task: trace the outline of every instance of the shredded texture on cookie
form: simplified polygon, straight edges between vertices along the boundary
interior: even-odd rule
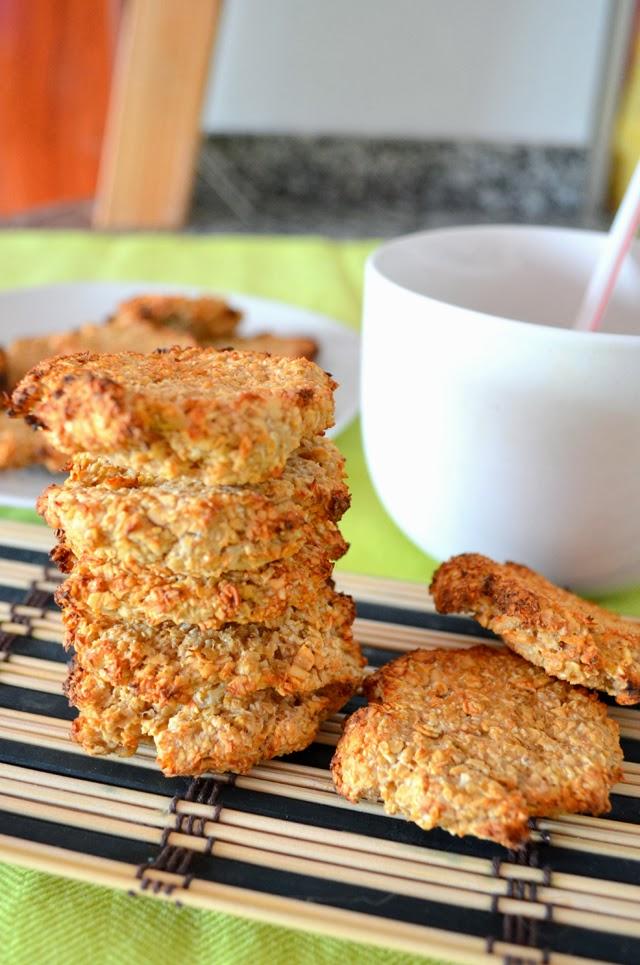
[[[471,614],[483,626],[493,631],[512,649],[553,676],[609,693],[623,706],[640,703],[640,625],[624,619],[553,584],[527,567],[514,563],[499,564],[479,554],[466,554],[452,558],[435,572],[430,589],[439,612]]]
[[[458,836],[471,834],[514,848],[529,839],[528,818],[571,812],[603,813],[609,810],[609,790],[621,776],[622,755],[618,728],[595,695],[553,678],[510,652],[480,646],[465,650],[414,651],[388,664],[365,681],[364,689],[370,703],[348,719],[331,766],[337,790],[351,801],[381,798],[388,814],[401,813],[426,830],[439,826]]]
[[[334,422],[333,380],[311,361],[199,348],[173,349],[148,355],[126,352],[114,355],[86,353],[49,359],[33,368],[12,393],[12,411],[42,428],[48,441],[67,454],[109,454],[114,465],[130,466],[137,472],[147,472],[153,481],[191,474],[195,467],[203,482],[213,485],[255,483],[281,472],[290,454],[307,438],[321,433]]]
[[[65,645],[75,651],[77,664],[107,683],[128,686],[155,705],[171,699],[186,703],[194,690],[224,683],[229,693],[240,696],[271,687],[282,695],[313,692],[338,681],[359,682],[362,674],[363,657],[352,635],[353,605],[350,597],[332,593],[307,611],[291,609],[285,612],[277,625],[270,627],[260,624],[227,624],[218,630],[203,630],[193,625],[166,623],[155,626],[142,622],[127,623],[91,618],[69,611],[65,615]]]
[[[111,562],[100,564],[90,559],[83,559],[74,566],[71,574],[56,592],[56,601],[63,610],[70,607],[88,615],[93,614],[115,620],[142,620],[154,626],[165,621],[194,624],[206,629],[216,629],[229,622],[274,624],[290,606],[305,610],[326,592],[335,559],[346,551],[347,545],[337,531],[331,543],[306,545],[292,557],[274,561],[256,570],[229,571],[218,577],[209,578],[175,573],[162,567],[122,567]]]
[[[71,481],[47,488],[38,500],[38,510],[50,526],[59,532],[60,545],[52,557],[67,572],[76,558],[89,556],[100,562],[118,562],[122,567],[160,565],[176,573],[214,576],[228,570],[257,569],[274,560],[294,555],[308,542],[323,540],[328,543],[339,537],[335,524],[349,507],[349,495],[344,476],[344,460],[333,443],[321,437],[306,443],[289,458],[282,475],[251,487],[208,487],[192,477],[143,487],[119,475],[94,486]]]
[[[187,703],[169,700],[157,705],[129,686],[109,684],[77,665],[71,672],[67,684],[69,701],[81,712],[72,725],[72,736],[91,754],[117,753],[125,756],[134,753],[140,741],[150,737],[155,743],[158,763],[166,776],[195,775],[208,771],[245,772],[261,761],[303,749],[313,741],[323,720],[341,707],[355,691],[356,683],[341,682],[329,685],[316,692],[284,696],[272,689],[263,689],[242,697],[233,694],[222,684],[193,690]]]

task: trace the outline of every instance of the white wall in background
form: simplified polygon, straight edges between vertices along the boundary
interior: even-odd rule
[[[225,0],[223,18],[204,114],[204,129],[217,132],[342,133],[437,138],[465,138],[583,145],[588,141],[610,3],[617,0]]]

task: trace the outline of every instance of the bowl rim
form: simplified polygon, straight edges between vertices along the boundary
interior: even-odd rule
[[[585,237],[604,237],[607,233],[599,230],[547,225],[496,223],[470,225],[459,225],[422,230],[394,237],[382,243],[366,258],[365,269],[367,273],[373,271],[388,284],[425,302],[445,306],[471,317],[502,324],[506,327],[516,326],[533,335],[577,341],[590,340],[593,345],[594,336],[600,346],[622,347],[626,345],[636,348],[640,345],[640,330],[637,334],[604,332],[589,332],[526,321],[503,315],[496,315],[443,300],[416,290],[395,280],[381,268],[378,260],[399,244],[428,237],[468,233],[479,231],[487,232],[508,230],[517,233],[525,233],[531,230],[545,234],[581,235]],[[631,244],[640,253],[640,237]]]

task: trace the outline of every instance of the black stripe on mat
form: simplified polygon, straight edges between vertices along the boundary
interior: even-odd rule
[[[45,748],[12,740],[0,739],[0,762],[20,766],[46,773],[57,774],[129,789],[164,795],[170,797],[177,793],[183,794],[191,778],[165,778],[158,769],[141,767],[104,758]]]
[[[211,857],[195,854],[192,868],[197,878],[286,897],[361,911],[381,917],[461,931],[482,936],[498,927],[500,915],[485,912],[454,908],[450,906],[342,883],[338,880],[328,880],[276,870],[215,856],[215,845]],[[0,810],[0,832],[19,838],[45,843],[83,853],[134,864],[148,863],[160,851],[159,846],[89,830],[74,828]]]
[[[8,603],[16,603],[20,604],[24,603],[25,596],[27,592],[25,588],[16,588],[3,585],[0,585],[0,601]]]
[[[457,616],[444,615],[433,612],[417,610],[364,601],[356,600],[356,612],[358,617],[380,622],[472,636],[495,640],[495,635],[468,618]]]
[[[0,708],[39,714],[56,719],[65,720],[72,720],[76,715],[76,711],[69,707],[68,699],[61,693],[58,695],[0,683]]]
[[[501,846],[471,838],[456,838],[439,829],[425,832],[411,822],[324,804],[320,805],[262,791],[249,791],[236,786],[225,787],[224,806],[248,813],[339,831],[345,831],[454,854],[466,855],[489,859],[505,859],[506,851]],[[166,779],[158,770],[139,767],[123,762],[28,746],[12,741],[0,740],[0,758],[3,762],[56,774],[163,795],[169,798],[176,794],[183,795],[190,781],[186,778]],[[552,864],[554,870],[637,885],[640,875],[640,863],[632,861],[567,850],[540,844],[541,864]],[[614,796],[614,808],[626,799]],[[619,816],[621,820],[629,819],[629,814]]]
[[[51,565],[48,553],[20,547],[8,546],[0,543],[0,558],[13,561],[24,562],[45,566]]]
[[[11,646],[11,653],[14,654],[33,657],[38,659],[42,659],[64,664],[68,662],[70,658],[70,654],[65,651],[61,644],[50,641],[42,640],[38,640],[28,636],[16,637]]]
[[[338,879],[330,880],[276,870],[216,856],[214,843],[212,856],[194,854],[190,869],[195,878],[298,900],[302,896],[308,901],[333,907],[357,911],[379,917],[484,937],[488,935],[500,936],[503,915],[398,895],[390,892],[345,884]],[[0,833],[131,864],[148,864],[161,849],[157,846],[88,830],[67,827],[21,815],[0,811]],[[551,921],[537,923],[539,930],[537,948],[546,947],[565,954],[595,958],[626,965],[640,961],[640,941],[554,923],[551,907]],[[376,861],[372,856],[372,871]]]

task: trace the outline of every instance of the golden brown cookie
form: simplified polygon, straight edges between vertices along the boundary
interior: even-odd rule
[[[333,561],[346,551],[347,545],[336,530],[328,543],[309,543],[291,557],[269,563],[259,569],[228,571],[217,577],[178,574],[161,567],[124,567],[111,563],[100,564],[90,558],[79,561],[56,593],[56,601],[63,610],[69,607],[89,617],[93,615],[121,621],[144,621],[152,625],[167,622],[194,624],[207,629],[218,628],[229,622],[274,624],[290,606],[304,610],[323,597],[333,568]]]
[[[122,326],[134,326],[141,321],[152,325],[161,330],[166,329],[170,332],[188,334],[199,343],[206,343],[222,337],[232,335],[242,315],[222,298],[209,296],[191,298],[177,295],[147,294],[132,298],[120,304],[110,324],[116,323]]]
[[[218,630],[202,630],[192,625],[167,623],[154,627],[142,622],[126,623],[66,614],[65,646],[74,647],[77,665],[113,686],[128,686],[155,706],[171,700],[187,704],[195,690],[224,683],[229,694],[243,696],[271,687],[281,695],[310,693],[332,683],[343,681],[357,686],[362,676],[363,657],[352,635],[354,608],[350,597],[330,593],[327,599],[305,611],[291,609],[285,612],[277,625],[270,627],[259,624],[227,624]]]
[[[609,693],[622,705],[640,703],[640,626],[561,589],[527,567],[513,563],[499,564],[479,554],[464,554],[446,562],[435,573],[430,589],[439,612],[471,614],[482,625],[500,636],[510,648],[556,677]]]
[[[135,351],[142,353],[150,353],[159,348],[169,348],[173,346],[189,347],[197,344],[194,338],[184,333],[159,329],[148,322],[140,320],[126,326],[117,323],[107,326],[103,324],[87,324],[75,329],[57,333],[14,340],[6,347],[7,365],[7,383],[12,390],[28,371],[42,361],[60,355],[69,355],[86,351],[98,353],[105,352]]]
[[[146,322],[139,322],[123,331],[118,324],[108,329],[103,325],[86,325],[74,330],[49,335],[17,339],[10,343],[2,354],[4,361],[2,375],[3,383],[11,390],[30,368],[44,359],[57,355],[76,353],[83,350],[106,351],[135,350],[145,352],[175,345],[187,346],[197,344],[190,336],[160,331]],[[19,468],[33,464],[42,464],[52,471],[61,471],[68,461],[68,455],[57,451],[42,433],[36,432],[21,419],[10,419],[6,413],[0,413],[0,469]]]
[[[264,689],[242,697],[230,693],[223,684],[204,687],[193,691],[188,703],[169,700],[156,705],[131,687],[119,685],[113,686],[80,667],[71,670],[67,685],[69,701],[81,711],[72,726],[72,736],[91,754],[117,753],[126,756],[135,752],[140,741],[151,738],[155,742],[158,763],[166,776],[195,775],[209,771],[245,772],[261,761],[303,749],[313,741],[323,720],[341,707],[355,691],[356,685],[343,682],[332,684],[312,693],[282,696],[272,689]]]
[[[255,483],[281,472],[290,454],[300,446],[302,440],[320,434],[334,422],[333,379],[307,359],[285,359],[264,355],[189,348],[144,355],[129,352],[116,355],[81,354],[50,359],[35,367],[21,382],[12,395],[13,412],[43,428],[46,440],[65,453],[107,454],[113,465],[129,467],[135,474],[147,474],[146,482],[195,473],[209,485]]]
[[[128,485],[120,476],[92,486],[68,480],[61,486],[51,486],[39,497],[38,510],[52,529],[63,530],[62,549],[53,552],[62,569],[67,569],[74,557],[91,556],[100,562],[112,561],[124,566],[161,565],[175,573],[214,576],[227,570],[260,568],[269,562],[295,554],[317,534],[325,533],[327,543],[337,535],[335,524],[349,506],[349,495],[344,476],[344,460],[332,442],[321,437],[306,443],[288,459],[282,475],[251,487],[208,487],[190,477],[150,486]]]
[[[416,650],[388,664],[365,681],[364,689],[370,703],[348,719],[331,766],[337,790],[352,802],[381,799],[388,814],[401,813],[426,830],[439,826],[458,836],[470,834],[514,848],[529,838],[528,818],[572,812],[603,813],[609,810],[609,790],[620,779],[622,759],[618,728],[595,695],[553,678],[510,652],[481,646],[465,650]]]
[[[259,335],[247,336],[235,335],[231,337],[218,339],[210,344],[214,347],[222,349],[228,348],[240,351],[264,352],[277,356],[292,358],[305,357],[313,361],[318,351],[318,343],[311,338],[303,336],[284,336],[264,333]]]

